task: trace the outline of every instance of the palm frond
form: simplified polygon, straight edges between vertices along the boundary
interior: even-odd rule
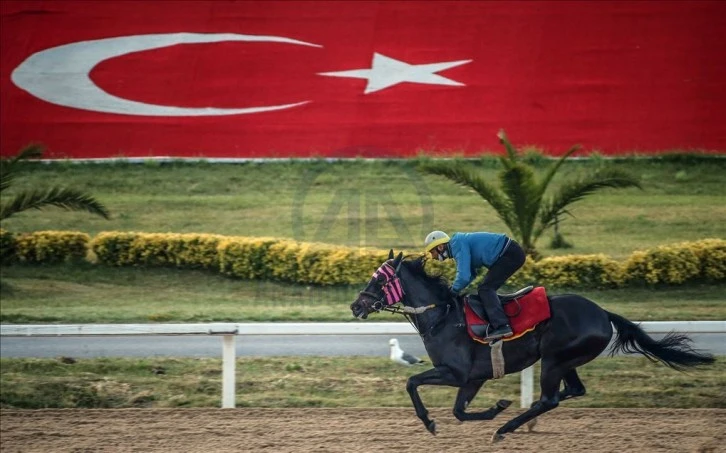
[[[517,226],[521,239],[527,242],[531,235],[533,227],[537,217],[541,199],[537,192],[537,185],[533,170],[527,165],[520,163],[516,163],[510,167],[500,172],[499,176],[502,189],[508,199],[513,212],[513,216],[516,220]]]
[[[0,192],[4,191],[6,189],[11,186],[15,178],[14,174],[11,172],[7,172],[7,173],[0,175]]]
[[[42,144],[35,143],[31,143],[20,150],[18,154],[11,159],[16,162],[22,160],[37,158],[41,158],[44,152],[45,148]]]
[[[563,184],[548,202],[544,203],[540,212],[539,225],[534,234],[535,240],[548,228],[554,225],[557,218],[568,213],[568,206],[599,190],[607,188],[620,188],[635,187],[642,189],[638,179],[626,172],[615,169],[604,169],[577,180]]]
[[[11,185],[15,178],[17,163],[20,161],[29,159],[42,157],[45,148],[39,144],[30,144],[20,150],[17,155],[9,158],[0,158],[0,193]]]
[[[459,185],[472,189],[475,192],[491,205],[499,217],[508,227],[514,231],[517,225],[512,213],[511,207],[504,194],[495,187],[487,182],[483,176],[476,171],[471,169],[468,165],[453,161],[428,161],[422,163],[417,167],[419,171],[434,175],[443,176]]]
[[[519,156],[516,150],[509,140],[504,130],[503,129],[498,131],[497,136],[499,139],[501,144],[503,144],[507,153],[507,159],[501,159],[506,161],[513,162],[517,161]]]
[[[542,179],[539,185],[538,190],[541,197],[544,194],[551,181],[564,162],[574,153],[581,149],[581,145],[575,145],[569,149],[558,161],[551,165],[547,172]]]
[[[11,201],[4,203],[0,206],[0,220],[4,220],[19,212],[31,209],[42,209],[48,206],[54,206],[63,209],[73,211],[86,211],[99,216],[109,219],[110,214],[106,207],[96,200],[92,196],[80,191],[73,189],[58,187],[54,187],[49,189],[39,189],[22,192],[16,195]]]

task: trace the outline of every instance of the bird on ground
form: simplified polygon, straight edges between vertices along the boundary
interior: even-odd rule
[[[395,362],[407,366],[421,364],[425,363],[425,361],[421,359],[403,351],[400,347],[397,339],[394,338],[389,340],[390,350],[390,359]]]

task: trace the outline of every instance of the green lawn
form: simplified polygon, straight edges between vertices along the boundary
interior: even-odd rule
[[[441,178],[417,173],[414,161],[373,162],[349,161],[336,163],[308,162],[257,164],[152,163],[146,164],[27,164],[25,173],[13,185],[14,190],[53,184],[62,184],[90,191],[111,210],[114,219],[108,221],[81,213],[70,213],[52,209],[41,212],[25,212],[2,223],[4,228],[12,231],[75,230],[96,234],[101,231],[188,232],[251,236],[272,236],[338,244],[418,249],[429,230],[464,231],[482,230],[507,231],[491,209],[476,195]],[[574,161],[564,166],[554,184],[606,164],[626,169],[641,178],[644,189],[606,190],[575,204],[571,216],[562,223],[561,231],[575,248],[552,250],[547,247],[552,234],[546,234],[538,245],[544,255],[602,253],[621,259],[635,250],[672,242],[726,237],[726,204],[723,199],[726,188],[726,158],[673,158],[659,161],[633,159],[603,163],[602,159]],[[497,161],[489,158],[472,162],[496,182]]]
[[[154,163],[78,164],[27,164],[11,190],[58,184],[90,191],[112,211],[113,219],[108,221],[85,214],[54,209],[24,212],[3,222],[2,228],[17,232],[50,229],[83,231],[93,235],[101,231],[190,232],[256,236],[274,236],[339,244],[418,249],[427,231],[436,228],[452,231],[486,230],[505,231],[502,223],[478,196],[439,177],[425,176],[415,171],[416,161],[296,162],[261,164]],[[1,268],[1,322],[90,322],[247,321],[297,320],[336,321],[350,320],[348,306],[360,288],[323,288],[234,280],[209,273],[158,269],[108,268],[87,265],[15,266]],[[575,248],[554,250],[547,248],[550,235],[538,244],[543,255],[604,253],[621,260],[635,250],[680,241],[726,237],[726,158],[673,157],[657,160],[630,159],[610,161],[596,159],[567,162],[555,184],[601,165],[615,165],[641,177],[644,189],[608,190],[576,203],[571,216],[562,223],[561,231]],[[637,320],[726,319],[723,285],[607,291],[578,291],[611,310]],[[497,159],[485,158],[470,162],[496,181]],[[379,316],[380,320],[399,320],[390,316]]]

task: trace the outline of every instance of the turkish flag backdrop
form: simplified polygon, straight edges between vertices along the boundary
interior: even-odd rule
[[[471,155],[484,150],[502,152],[495,134],[504,128],[516,145],[534,144],[557,156],[576,143],[605,154],[697,149],[724,152],[726,142],[726,2],[672,1],[555,2],[417,1],[48,1],[1,1],[0,153],[10,156],[29,141],[47,144],[50,157],[129,157],[162,156],[193,157],[412,156],[423,150]],[[302,106],[271,112],[222,116],[164,117],[95,112],[45,102],[12,83],[11,72],[31,55],[55,46],[114,37],[185,32],[278,36],[312,43],[321,47],[268,42],[230,42],[177,45],[122,55],[102,61],[89,73],[92,81],[109,94],[138,102],[179,107],[247,108],[309,101]],[[366,94],[366,79],[324,76],[319,73],[371,68],[374,52],[413,65],[472,60],[466,64],[437,72],[462,86],[405,82]]]

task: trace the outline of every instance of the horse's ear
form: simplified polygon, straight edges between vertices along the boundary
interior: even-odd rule
[[[400,269],[403,259],[403,252],[400,252],[396,258],[394,262],[394,264],[395,272],[398,273]]]
[[[391,250],[390,248],[389,253],[388,259],[393,259],[394,257],[394,252],[392,248]]]

